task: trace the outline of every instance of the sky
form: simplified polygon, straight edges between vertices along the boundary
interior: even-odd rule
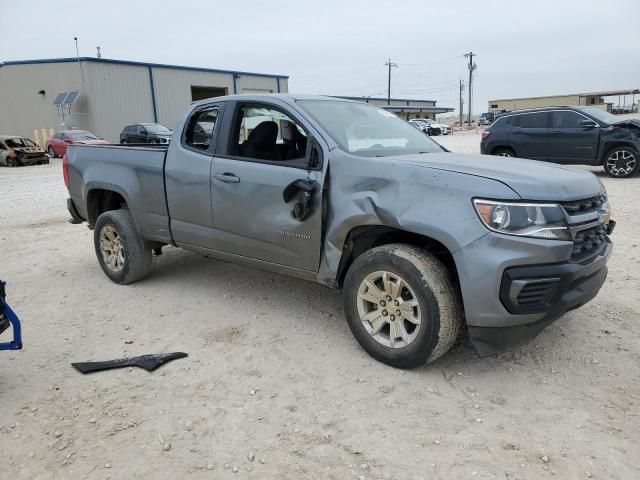
[[[476,66],[473,82],[473,113],[485,112],[489,99],[640,88],[640,0],[538,0],[534,1],[472,0],[369,0],[273,1],[179,0],[84,0],[0,0],[0,61],[76,56],[73,36],[78,36],[80,56],[95,56],[99,44],[104,58],[132,60],[290,75],[289,90],[296,93],[387,97],[387,60],[393,61],[391,97],[437,100],[439,106],[458,108],[460,79],[468,82],[468,60],[463,54],[473,51]]]

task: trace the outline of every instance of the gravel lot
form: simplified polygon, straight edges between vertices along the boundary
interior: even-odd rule
[[[0,353],[0,443],[3,453],[2,478],[29,479],[219,478],[490,479],[640,479],[640,393],[639,208],[634,199],[640,190],[640,177],[613,181],[594,169],[607,186],[618,224],[609,278],[599,296],[587,306],[566,315],[528,345],[502,356],[480,359],[462,342],[439,362],[413,371],[398,371],[372,360],[354,341],[343,318],[340,294],[321,286],[208,259],[170,247],[156,262],[154,273],[144,281],[127,287],[114,285],[102,274],[94,255],[91,232],[85,226],[68,224],[60,160],[49,165],[0,170],[0,278],[8,280],[9,302],[23,320],[25,350]],[[190,354],[151,373],[140,369],[108,371],[84,376],[72,369],[70,362],[181,350]],[[471,131],[437,139],[454,151],[477,152],[480,135]]]

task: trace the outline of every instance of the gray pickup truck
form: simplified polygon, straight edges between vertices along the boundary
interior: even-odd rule
[[[243,95],[208,99],[193,104],[179,121],[169,146],[70,145],[62,166],[69,194],[68,209],[75,222],[86,222],[94,231],[95,252],[105,275],[123,285],[145,278],[162,246],[172,245],[223,260],[244,264],[343,289],[345,317],[355,338],[371,356],[394,367],[410,368],[435,360],[451,348],[464,325],[476,350],[481,356],[501,352],[534,337],[552,321],[592,299],[603,284],[612,247],[609,235],[614,228],[604,185],[590,172],[527,160],[451,153],[393,114],[368,104],[323,97],[284,95]]]

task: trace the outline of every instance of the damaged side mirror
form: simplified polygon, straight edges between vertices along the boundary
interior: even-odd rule
[[[283,199],[285,203],[288,203],[295,198],[297,199],[291,211],[292,218],[302,222],[311,212],[313,193],[315,189],[315,182],[299,179],[289,184],[283,191]]]

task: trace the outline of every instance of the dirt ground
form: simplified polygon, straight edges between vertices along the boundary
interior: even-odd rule
[[[157,259],[152,276],[132,286],[115,286],[101,272],[93,252],[92,233],[85,226],[68,224],[60,159],[50,165],[0,170],[0,278],[8,280],[8,299],[23,321],[25,348],[18,352],[0,352],[0,438],[3,479],[215,479],[219,478],[444,479],[640,479],[640,299],[640,215],[636,196],[640,190],[640,177],[613,181],[594,168],[607,187],[618,224],[608,280],[597,298],[588,305],[563,317],[528,345],[504,355],[481,359],[463,343],[433,365],[411,371],[399,371],[372,360],[354,341],[343,318],[340,293],[310,283],[208,259],[173,248]],[[69,363],[171,351],[186,351],[190,357],[172,362],[152,374],[140,369],[115,370],[82,376]],[[473,132],[438,138],[454,151],[477,152],[480,135]]]

